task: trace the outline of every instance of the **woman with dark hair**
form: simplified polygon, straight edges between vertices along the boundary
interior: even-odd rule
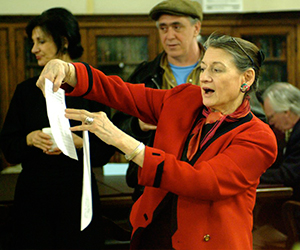
[[[60,60],[52,60],[45,67],[37,83],[44,92],[45,77],[54,82],[53,92],[62,86],[69,96],[84,96],[88,99],[98,101],[140,119],[144,122],[157,126],[153,147],[146,146],[116,127],[103,112],[93,113],[84,110],[66,109],[66,117],[82,122],[80,126],[72,127],[71,131],[89,130],[102,140],[116,147],[125,154],[125,159],[134,161],[138,166],[138,183],[146,188],[132,208],[130,218],[133,229],[130,249],[213,249],[248,250],[252,249],[252,240],[253,210],[256,198],[256,189],[261,175],[275,160],[277,151],[275,136],[269,127],[251,112],[248,94],[250,90],[255,89],[257,83],[263,55],[255,45],[240,38],[212,35],[205,44],[206,50],[201,63],[200,86],[185,83],[167,91],[147,88],[142,84],[132,84],[124,82],[117,76],[107,76],[100,71],[91,67],[89,72],[83,63],[68,64]]]
[[[55,43],[57,51],[56,52],[57,56],[61,56],[62,54],[67,55],[73,60],[81,57],[83,53],[83,48],[81,44],[81,36],[79,30],[79,26],[77,21],[73,14],[67,10],[63,8],[53,8],[43,12],[41,15],[31,20],[28,24],[26,28],[27,37],[32,38],[32,34],[34,31],[39,29],[43,32],[52,37],[54,43]]]
[[[58,147],[54,151],[50,150],[52,143],[49,136],[41,131],[45,127],[49,127],[45,100],[41,92],[36,86],[37,76],[23,82],[18,85],[12,99],[0,137],[0,146],[8,162],[14,164],[22,163],[22,171],[19,176],[15,192],[12,244],[6,248],[22,249],[100,249],[103,243],[103,225],[101,221],[101,211],[98,190],[95,178],[92,174],[93,214],[93,218],[89,226],[81,232],[80,227],[81,203],[83,164],[83,146],[82,133],[72,133],[79,160],[74,160],[64,155]],[[83,51],[80,40],[79,26],[74,16],[64,8],[53,8],[44,12],[30,21],[26,29],[29,38],[33,43],[31,52],[35,55],[39,66],[44,66],[49,60],[57,58],[67,62],[71,62],[82,55]],[[106,144],[95,136],[90,134],[91,162],[92,167],[100,167],[107,163],[114,152],[114,148]],[[87,109],[92,112],[104,111],[110,117],[110,109],[105,105],[75,97],[66,97],[66,106],[81,109]],[[76,122],[71,121],[71,125],[76,125]]]

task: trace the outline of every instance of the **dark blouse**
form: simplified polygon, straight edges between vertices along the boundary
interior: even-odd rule
[[[92,176],[92,185],[94,214],[93,221],[84,233],[80,233],[80,221],[83,157],[83,150],[77,150],[79,161],[73,160],[62,153],[58,155],[46,155],[39,148],[26,146],[26,135],[35,130],[40,130],[45,127],[49,127],[45,99],[40,89],[36,87],[37,76],[18,85],[14,94],[0,136],[0,146],[7,161],[13,164],[22,163],[22,171],[19,176],[15,192],[14,217],[14,230],[13,240],[16,247],[35,249],[73,248],[81,249],[100,240],[101,225],[93,228],[95,221],[101,218],[100,202],[97,185],[94,176]],[[107,145],[94,135],[90,133],[91,167],[100,167],[107,163],[115,151],[113,147]],[[93,112],[104,111],[110,116],[110,109],[104,105],[77,97],[66,97],[66,107],[85,109]],[[72,127],[79,122],[70,121]],[[91,238],[87,244],[85,237]],[[83,236],[90,232],[90,236]],[[97,238],[93,239],[93,237],[97,234]]]

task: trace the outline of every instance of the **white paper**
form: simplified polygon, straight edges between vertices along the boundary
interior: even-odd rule
[[[90,159],[90,155],[89,138],[88,131],[83,131],[83,154],[84,159],[83,174],[82,192],[81,211],[81,231],[85,229],[90,223],[92,219],[93,214],[92,205],[91,181],[91,174]]]
[[[73,140],[72,134],[70,130],[70,125],[69,121],[65,116],[65,111],[66,107],[65,100],[65,92],[63,89],[59,89],[57,92],[53,92],[53,83],[49,80],[45,78],[45,93],[47,109],[47,112],[53,136],[56,142],[59,149],[67,156],[73,159],[78,160],[77,154]]]
[[[65,111],[66,107],[65,100],[65,91],[61,89],[54,93],[53,90],[53,84],[50,80],[46,79],[45,84],[45,92],[48,116],[53,136],[56,142],[58,147],[65,155],[77,160],[78,160],[77,154],[73,140],[72,134],[70,130],[70,125],[69,121],[65,116]],[[80,228],[82,232],[90,223],[93,215],[92,204],[91,177],[90,155],[89,138],[88,131],[83,131],[83,173],[82,190],[81,213],[81,224]]]

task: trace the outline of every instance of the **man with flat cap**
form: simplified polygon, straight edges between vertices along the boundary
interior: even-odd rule
[[[127,81],[133,83],[144,83],[147,87],[159,89],[169,89],[184,83],[190,83],[199,85],[200,63],[204,53],[204,48],[198,41],[203,17],[202,8],[199,2],[188,0],[167,0],[161,2],[152,8],[149,14],[151,18],[155,21],[158,29],[160,38],[164,51],[156,57],[153,61],[141,63],[132,74]],[[155,133],[156,127],[150,124],[146,124],[134,117],[119,112],[114,115],[113,121],[119,128],[147,145],[152,146]],[[127,184],[135,189],[132,200],[136,200],[143,192],[143,187],[139,186],[137,182],[137,176],[138,166],[134,163],[130,161],[126,176]]]

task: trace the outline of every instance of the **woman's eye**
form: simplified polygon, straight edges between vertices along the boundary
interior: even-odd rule
[[[212,69],[214,73],[215,71],[216,73],[221,72],[221,70],[217,68],[214,68]]]

